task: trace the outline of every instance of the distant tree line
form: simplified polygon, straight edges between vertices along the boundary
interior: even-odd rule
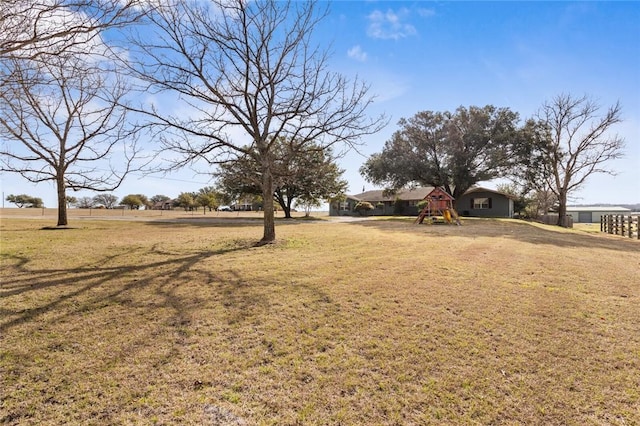
[[[86,196],[78,197],[66,196],[66,206],[85,209],[96,208],[113,209],[122,206],[132,210],[151,209],[161,204],[160,208],[164,209],[168,207],[172,209],[177,208],[193,211],[203,207],[203,212],[216,210],[220,207],[236,204],[236,209],[240,209],[240,205],[249,206],[248,210],[261,210],[263,205],[262,197],[258,193],[242,192],[231,192],[211,186],[206,186],[194,192],[182,192],[175,198],[159,194],[151,197],[141,194],[129,194],[120,199],[112,194],[98,194],[92,197]],[[6,196],[6,200],[20,207],[44,207],[41,199],[24,194]],[[278,204],[278,208],[284,209]]]

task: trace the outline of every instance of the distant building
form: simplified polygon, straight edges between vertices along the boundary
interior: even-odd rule
[[[152,210],[172,210],[173,208],[173,200],[168,199],[170,200],[159,201],[155,203],[152,207]]]
[[[622,215],[631,213],[631,210],[627,208],[614,206],[583,206],[575,207],[567,206],[567,215],[571,215],[575,223],[600,223],[601,216],[606,215]]]
[[[354,208],[358,202],[368,202],[373,205],[374,209],[366,214],[379,216],[388,215],[402,215],[413,216],[419,214],[418,203],[426,198],[436,188],[432,187],[421,187],[413,189],[401,191],[395,194],[387,194],[382,190],[373,190],[354,195],[347,195],[344,201],[330,203],[329,212],[330,216],[360,215]],[[494,190],[478,187],[474,187],[465,192],[456,203],[456,208],[459,214],[463,216],[488,217],[513,217],[514,210],[513,203],[513,196]]]

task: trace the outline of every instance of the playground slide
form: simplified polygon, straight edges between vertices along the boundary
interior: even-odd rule
[[[450,214],[451,220],[449,223],[453,223],[453,220],[459,226],[461,226],[461,222],[460,221],[459,216],[455,210],[456,209],[449,209],[451,210],[447,212]]]
[[[443,217],[446,222],[450,224],[452,223],[452,217],[451,213],[449,209],[447,209],[443,211]]]

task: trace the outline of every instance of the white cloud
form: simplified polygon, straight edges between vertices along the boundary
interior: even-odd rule
[[[378,10],[373,11],[368,17],[369,21],[369,26],[366,33],[372,38],[387,39],[391,39],[396,40],[417,34],[415,27],[406,21],[410,16],[410,10],[403,8],[395,12],[390,9],[385,13]]]
[[[436,13],[434,9],[419,8],[417,11],[420,16],[426,18],[431,17],[436,15]]]
[[[365,62],[367,59],[367,53],[362,50],[360,45],[356,45],[347,51],[347,55],[351,58],[356,60],[360,62]]]

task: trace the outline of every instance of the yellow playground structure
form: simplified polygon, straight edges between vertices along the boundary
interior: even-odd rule
[[[455,223],[456,225],[460,226],[461,222],[457,213],[453,207],[453,197],[441,188],[435,188],[424,198],[427,202],[426,206],[420,212],[414,223],[417,224],[422,224],[425,218],[425,217],[442,216],[445,222],[449,224]]]

